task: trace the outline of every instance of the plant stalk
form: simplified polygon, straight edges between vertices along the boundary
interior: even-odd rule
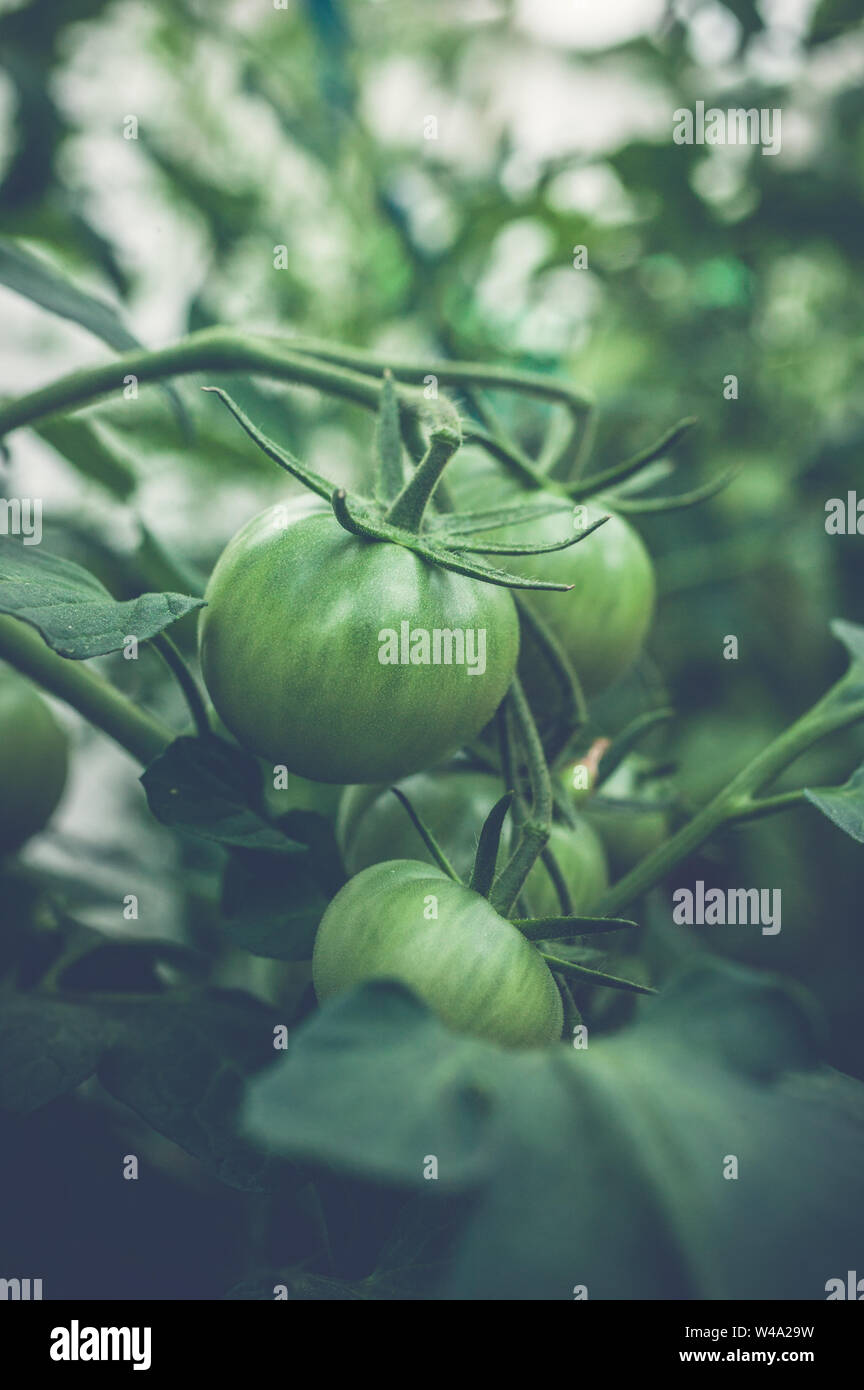
[[[151,715],[139,709],[106,680],[79,662],[57,656],[31,627],[16,618],[0,617],[0,657],[51,694],[68,704],[91,723],[105,733],[145,766],[154,760],[175,738],[173,731]]]
[[[735,776],[732,781],[668,841],[646,857],[588,908],[589,914],[604,916],[615,914],[663,879],[675,865],[693,853],[718,829],[724,825],[787,809],[801,797],[801,792],[785,793],[759,802],[755,795],[808,749],[825,737],[864,718],[864,701],[859,700],[846,703],[838,699],[838,689],[847,680],[845,676],[820,701],[773,741]]]

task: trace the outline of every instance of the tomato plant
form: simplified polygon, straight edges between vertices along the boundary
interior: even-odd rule
[[[69,1248],[87,1247],[91,1211],[106,1210],[109,1253],[93,1255],[98,1297],[131,1284],[116,1237],[138,1209],[115,1185],[79,1201],[95,1152],[142,1162],[142,1222],[163,1232],[160,1269],[170,1268],[186,1206],[207,1200],[192,1246],[223,1238],[221,1264],[176,1276],[180,1298],[567,1298],[584,1287],[593,1299],[818,1297],[829,1271],[853,1270],[862,1238],[860,1085],[840,1074],[785,973],[822,988],[836,958],[848,1016],[856,1019],[854,933],[819,895],[835,892],[864,833],[864,778],[849,733],[864,720],[864,631],[840,619],[830,629],[849,654],[841,676],[815,579],[823,567],[836,580],[859,538],[852,525],[829,565],[813,514],[814,459],[750,440],[744,492],[720,496],[743,432],[758,432],[756,363],[739,409],[732,393],[678,458],[689,418],[642,448],[642,417],[678,395],[701,412],[737,356],[733,306],[751,271],[717,254],[718,208],[710,214],[710,261],[692,272],[712,304],[713,354],[690,384],[676,371],[627,375],[652,360],[643,337],[624,372],[589,359],[603,411],[572,383],[568,350],[548,348],[546,303],[505,364],[466,359],[473,337],[488,343],[514,320],[477,317],[530,219],[553,231],[538,288],[573,221],[547,212],[569,189],[568,170],[504,161],[508,198],[487,205],[484,181],[462,231],[420,247],[402,195],[365,138],[345,145],[353,205],[388,217],[383,256],[411,261],[388,317],[378,226],[365,229],[341,268],[372,272],[345,337],[384,344],[380,352],[304,335],[304,300],[339,318],[323,275],[279,263],[269,335],[236,322],[248,289],[232,288],[231,327],[203,326],[156,350],[137,345],[116,311],[56,270],[94,243],[111,266],[103,231],[44,256],[0,237],[0,282],[96,334],[115,354],[0,402],[0,436],[10,436],[10,493],[31,464],[17,434],[30,428],[95,499],[82,518],[53,505],[46,537],[0,534],[0,870],[5,930],[0,941],[0,1108],[17,1144],[15,1179],[83,1132],[68,1186],[88,1218]],[[650,253],[650,203],[638,198],[639,232],[620,226],[591,266],[597,294],[632,293],[634,320],[686,253],[667,237]],[[723,907],[772,898],[770,919],[735,920],[716,953],[760,967],[718,963],[707,931],[694,949],[671,905],[706,888]],[[46,822],[63,786],[66,744],[37,686],[78,717],[77,824],[21,860],[15,851]],[[213,229],[214,256],[268,254],[275,204],[247,240],[245,190]],[[353,74],[331,68],[325,81],[344,106],[301,163],[307,182],[347,135]],[[42,1212],[53,1185],[33,1180],[13,1251],[28,1269],[37,1223],[58,1229],[68,1213]],[[760,352],[789,351],[786,291],[759,296]],[[254,43],[237,50],[249,102],[280,103],[279,74],[263,85]],[[801,489],[802,513],[782,516],[786,481],[766,495],[758,480],[782,467]],[[178,311],[204,324],[219,296],[210,277]],[[687,745],[713,768],[709,795],[686,790]],[[750,258],[763,203],[735,202]],[[25,4],[0,29],[16,50],[29,32]],[[683,163],[688,239],[702,194]],[[794,308],[833,274],[823,251]],[[65,235],[66,196],[50,201],[52,235]],[[691,313],[675,304],[676,364]],[[667,481],[679,465],[700,475],[686,492]],[[21,499],[5,499],[5,529],[28,514]],[[281,498],[274,464],[305,492]],[[186,179],[184,197],[209,199],[200,179]],[[334,459],[334,478],[300,461],[304,459]],[[152,109],[142,158],[159,145]],[[437,150],[420,183],[441,177]],[[495,269],[475,296],[478,263]],[[458,180],[445,200],[458,223]]]
[[[407,985],[454,1029],[516,1048],[547,1045],[560,1037],[563,1015],[559,993],[550,971],[535,948],[481,896],[449,878],[435,867],[415,861],[401,860],[372,865],[353,877],[329,905],[317,933],[313,958],[313,978],[318,999],[325,1000],[365,981],[391,978]]]
[[[4,664],[0,662],[0,855],[11,853],[44,828],[60,801],[67,777],[68,740],[54,716],[33,686]]]

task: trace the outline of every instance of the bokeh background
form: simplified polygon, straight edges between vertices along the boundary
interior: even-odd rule
[[[89,289],[121,303],[129,327],[151,347],[212,323],[335,339],[405,359],[456,356],[559,373],[595,396],[599,410],[592,466],[605,466],[649,443],[684,414],[700,421],[677,451],[676,490],[735,463],[735,483],[701,508],[637,520],[657,563],[661,600],[648,654],[628,684],[594,712],[614,730],[628,712],[669,699],[679,716],[657,749],[678,766],[683,797],[695,806],[813,701],[844,668],[829,619],[862,620],[862,537],[826,535],[825,502],[859,486],[863,429],[864,29],[855,0],[678,0],[614,0],[602,5],[555,0],[288,0],[282,8],[267,0],[0,0],[0,227]],[[285,490],[285,484],[187,380],[180,387],[198,426],[190,445],[160,393],[149,388],[133,413],[115,401],[87,413],[123,481],[72,440],[14,434],[3,494],[46,498],[46,542],[116,583],[133,558],[159,582],[162,548],[191,575],[203,575],[242,520]],[[864,1076],[860,848],[808,808],[724,834],[681,872],[678,881],[783,889],[783,932],[768,938],[746,928],[704,928],[703,946],[801,980],[824,1005],[829,1060]],[[148,819],[130,760],[61,710],[76,743],[72,786],[50,830],[26,852],[30,865],[63,887],[82,922],[115,930],[117,894],[146,890],[150,907],[139,931],[181,939],[191,919],[208,918],[208,864]],[[248,379],[230,388],[269,430],[329,477],[358,479],[371,467],[372,421],[355,409],[306,391]],[[99,341],[0,286],[0,391],[13,396],[107,353]],[[676,146],[671,137],[674,110],[695,104],[782,109],[782,152],[770,158],[756,146]],[[245,1229],[241,1198],[231,1193],[220,1252],[201,1248],[211,1197],[196,1181],[191,1240],[218,1293]],[[130,663],[105,659],[112,678],[180,724],[184,713],[154,657]],[[847,733],[809,757],[784,785],[842,780],[864,754],[864,737]],[[502,396],[499,409],[528,443],[540,437],[542,411]],[[63,1126],[57,1109],[35,1122],[31,1161]],[[722,659],[725,635],[739,637],[739,660]],[[110,1262],[91,1253],[94,1290]],[[572,268],[574,246],[588,247],[588,269]],[[727,375],[738,376],[738,399],[723,399]],[[78,1190],[95,1163],[81,1154]]]

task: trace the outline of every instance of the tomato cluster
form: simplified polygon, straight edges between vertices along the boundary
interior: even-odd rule
[[[349,881],[331,902],[318,929],[312,969],[319,1000],[365,980],[389,976],[409,985],[450,1025],[507,1045],[541,1045],[561,1035],[563,1002],[542,953],[485,896],[468,886],[481,829],[506,787],[491,764],[441,763],[458,749],[490,742],[485,732],[515,677],[520,653],[520,613],[508,586],[430,562],[408,536],[353,533],[321,497],[305,497],[271,507],[244,526],[227,546],[211,577],[200,627],[200,663],[217,715],[245,748],[316,783],[349,784],[340,803],[337,829]],[[590,697],[626,672],[641,648],[654,608],[652,565],[639,536],[624,520],[592,504],[574,510],[561,494],[534,492],[531,543],[540,553],[524,553],[525,523],[489,526],[489,545],[511,555],[510,575],[567,589],[532,587],[520,596],[524,607],[552,636]],[[512,915],[541,920],[589,912],[610,882],[603,840],[612,843],[601,811],[596,827],[572,805],[550,827],[546,854],[537,859],[518,893]],[[474,665],[454,658],[454,634],[473,634]],[[440,633],[451,644],[449,659],[431,660],[428,654]],[[578,528],[587,528],[608,519],[577,544],[555,550]],[[504,867],[514,846],[506,833],[500,842],[496,872]],[[397,781],[424,833],[388,788]],[[428,845],[427,835],[454,872],[445,875]]]

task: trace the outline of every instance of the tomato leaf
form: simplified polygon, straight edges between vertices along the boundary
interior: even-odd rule
[[[824,1299],[826,1278],[854,1267],[864,1236],[864,1086],[819,1066],[820,1033],[801,994],[769,976],[718,962],[691,967],[659,997],[644,1003],[633,1025],[584,1045],[525,1051],[506,1050],[451,1033],[401,987],[379,982],[332,1001],[298,1031],[285,1058],[251,1083],[245,1117],[251,1134],[280,1153],[375,1180],[391,1180],[424,1191],[431,1157],[437,1159],[437,1183],[473,1194],[455,1237],[453,1268],[436,1295],[455,1300],[573,1300],[575,1285],[600,1298],[729,1299]]]
[[[0,1013],[0,1110],[29,1113],[74,1089],[93,1074],[101,1057],[118,1035],[117,1022],[83,1003],[69,1003],[37,996],[24,995],[6,1000]]]
[[[486,1167],[488,1121],[483,1081],[487,1069],[494,1076],[502,1053],[491,1045],[448,1033],[405,988],[395,984],[373,983],[330,1003],[293,1038],[288,1056],[251,1087],[245,1111],[246,1126],[251,1137],[273,1152],[336,1163],[389,1180],[410,1183],[422,1180],[423,1155],[435,1153],[444,1186],[459,1186],[478,1179]]]
[[[7,1000],[0,1018],[0,1111],[29,1113],[72,1091],[95,1074],[116,1099],[130,1106],[150,1125],[201,1161],[213,1175],[231,1186],[250,1191],[266,1190],[275,1171],[237,1130],[236,1114],[245,1076],[274,1058],[273,1027],[281,1021],[253,997],[229,990],[183,995],[94,1002],[25,995]]]
[[[125,325],[117,308],[94,294],[84,291],[47,262],[7,237],[0,237],[0,283],[58,316],[76,323],[117,351],[121,352],[142,347],[141,342]],[[161,387],[170,397],[181,423],[188,428],[188,417],[177,390],[169,385]]]
[[[159,999],[129,1009],[125,1027],[115,1045],[105,1053],[98,1067],[99,1080],[113,1096],[137,1112],[147,1123],[201,1161],[213,1175],[230,1186],[249,1191],[269,1190],[272,1167],[240,1134],[235,1121],[245,1073],[263,1067],[273,1056],[273,1018],[263,1004],[237,992],[214,992],[191,999]]]
[[[135,471],[121,444],[112,440],[109,429],[96,421],[72,415],[53,417],[37,423],[32,428],[72,465],[80,474],[98,483],[120,501],[127,501],[136,490],[138,481]]]
[[[1,538],[0,543],[0,610],[33,626],[55,652],[68,659],[81,660],[121,650],[130,636],[140,641],[148,640],[188,613],[203,605],[203,600],[175,593],[151,593],[124,602],[115,601],[97,578],[77,564],[11,538]]]
[[[177,739],[149,765],[141,777],[151,811],[163,825],[227,846],[286,854],[306,851],[306,846],[289,838],[267,819],[260,807],[262,803],[261,768],[253,757],[214,735],[206,739],[184,736]]]
[[[329,900],[313,876],[307,862],[299,857],[251,850],[234,849],[229,858],[223,879],[221,903],[222,924],[225,934],[237,945],[257,956],[288,961],[311,961],[315,932]]]
[[[823,789],[804,789],[804,794],[809,801],[836,825],[859,843],[864,843],[864,763],[851,776],[845,784],[839,787]]]

